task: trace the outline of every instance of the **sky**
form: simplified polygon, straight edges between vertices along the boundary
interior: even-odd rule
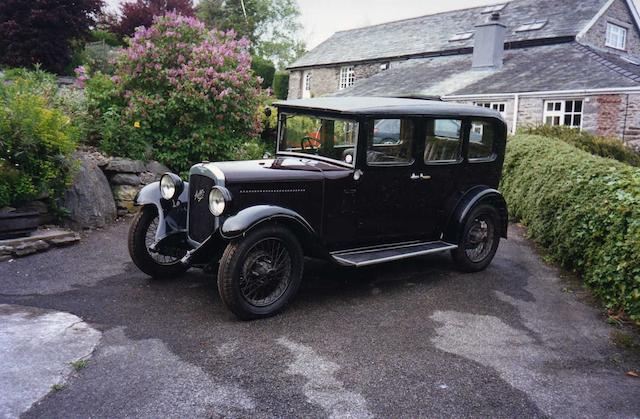
[[[449,0],[445,1],[437,0],[297,0],[302,15],[300,21],[303,29],[301,35],[307,45],[307,49],[312,49],[337,31],[354,28],[445,11],[498,3],[501,0]],[[106,0],[112,9],[125,0]],[[640,0],[636,0],[636,4],[640,4]]]

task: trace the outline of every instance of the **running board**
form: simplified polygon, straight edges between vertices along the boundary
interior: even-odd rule
[[[407,244],[393,245],[366,249],[341,251],[331,253],[332,258],[339,264],[344,266],[361,267],[383,263],[398,260],[455,249],[459,246],[441,241],[435,242],[423,242]]]

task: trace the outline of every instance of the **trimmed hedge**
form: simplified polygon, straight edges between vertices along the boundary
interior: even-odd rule
[[[597,136],[584,131],[561,126],[551,126],[546,125],[542,126],[524,128],[522,132],[528,134],[539,135],[559,139],[580,149],[588,152],[594,155],[614,159],[640,168],[640,154],[627,146],[617,138],[613,138]]]
[[[564,267],[575,271],[602,301],[608,309],[626,312],[633,321],[640,324],[640,169],[609,159],[594,156],[556,139],[546,137],[520,134],[509,141],[501,188],[509,205],[511,214],[528,226],[529,235],[549,252],[550,256]]]

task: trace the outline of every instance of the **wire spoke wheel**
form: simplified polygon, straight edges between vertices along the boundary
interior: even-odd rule
[[[244,299],[250,304],[257,307],[265,307],[271,305],[285,294],[291,282],[292,258],[284,242],[280,238],[270,237],[256,242],[250,249],[241,267],[239,282],[240,291]]]
[[[163,249],[163,253],[156,251],[150,249],[156,242],[156,232],[159,225],[159,217],[157,216],[150,222],[145,235],[145,246],[149,255],[154,261],[160,265],[172,265],[177,263],[186,253],[183,249]]]
[[[464,250],[469,260],[474,263],[478,263],[483,261],[491,254],[495,238],[495,226],[492,218],[484,214],[480,214],[475,217],[468,231],[464,241]]]

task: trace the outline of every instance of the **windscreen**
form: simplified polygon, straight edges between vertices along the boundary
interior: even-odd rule
[[[319,156],[342,162],[350,165],[354,164],[355,149],[358,133],[358,123],[351,120],[331,118],[297,114],[284,114],[281,120],[280,137],[278,151],[283,152],[293,152]]]

